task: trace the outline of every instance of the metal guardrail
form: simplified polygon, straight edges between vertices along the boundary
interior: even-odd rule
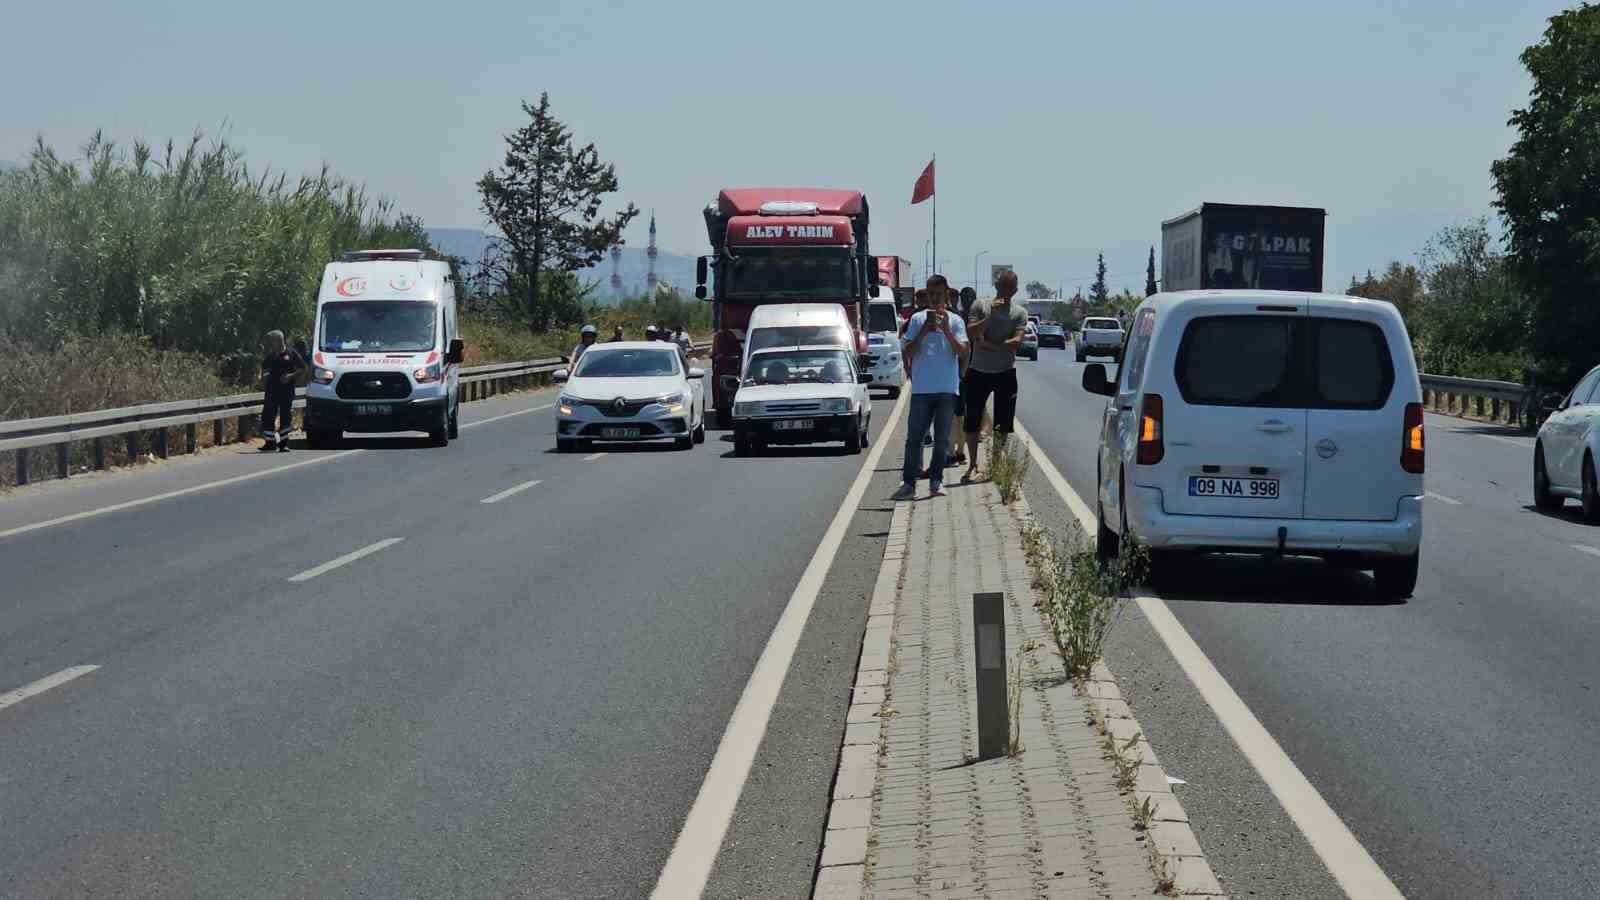
[[[234,441],[249,440],[260,413],[262,393],[256,392],[195,400],[177,401],[0,422],[0,452],[13,451],[16,455],[16,485],[29,483],[32,451],[40,447],[55,447],[55,477],[70,477],[72,444],[90,440],[94,470],[106,468],[106,438],[124,436],[128,459],[137,459],[141,436],[150,432],[152,454],[164,459],[170,455],[168,429],[184,427],[183,452],[192,453],[197,449],[199,424],[212,423],[212,445],[227,444],[226,420],[237,419]],[[474,402],[525,386],[567,365],[563,357],[465,367],[459,374],[460,402]],[[305,388],[296,388],[294,409],[305,408]],[[703,352],[711,346],[707,343],[692,345],[693,352]]]
[[[1419,378],[1423,392],[1424,405],[1428,409],[1453,415],[1471,415],[1521,428],[1536,429],[1542,417],[1536,390],[1533,386],[1510,382],[1420,374]]]

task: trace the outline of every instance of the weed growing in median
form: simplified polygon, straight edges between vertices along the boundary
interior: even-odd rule
[[[1143,580],[1148,564],[1148,552],[1135,542],[1125,541],[1119,558],[1109,561],[1100,560],[1076,526],[1069,540],[1057,544],[1036,563],[1042,578],[1043,607],[1050,633],[1069,677],[1076,679],[1087,678],[1095,661],[1100,658],[1108,632],[1120,614],[1126,589]]]
[[[1022,488],[1030,463],[1025,444],[1019,439],[1009,439],[1003,435],[996,434],[989,444],[989,472],[1000,493],[1002,501],[1008,505],[1013,503],[1020,497]]]
[[[1013,757],[1020,755],[1024,748],[1021,742],[1021,731],[1024,677],[1023,672],[1024,663],[1028,650],[1025,645],[1023,652],[1014,658],[1008,672],[1007,685],[1009,723],[1006,756]]]

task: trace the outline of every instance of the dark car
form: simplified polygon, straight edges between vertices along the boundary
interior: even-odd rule
[[[1067,340],[1064,328],[1058,323],[1044,323],[1038,326],[1038,343],[1040,348],[1055,347],[1066,350]]]

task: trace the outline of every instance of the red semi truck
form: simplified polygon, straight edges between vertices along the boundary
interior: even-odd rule
[[[895,298],[897,310],[902,320],[908,319],[914,311],[914,294],[915,290],[910,259],[894,256],[877,256],[878,285],[887,287],[891,290]]]
[[[752,309],[759,304],[810,302],[843,304],[855,332],[858,355],[866,353],[866,338],[861,329],[863,305],[878,282],[878,269],[868,250],[868,202],[862,191],[792,187],[724,189],[704,213],[712,255],[698,259],[696,297],[713,301],[712,385],[715,408],[723,421],[731,420],[733,397],[722,386],[723,375],[741,376],[743,342]],[[706,287],[708,272],[713,275],[713,293],[708,297]]]

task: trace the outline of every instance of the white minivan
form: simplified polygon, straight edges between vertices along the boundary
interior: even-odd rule
[[[1380,598],[1410,597],[1417,579],[1422,527],[1424,448],[1422,397],[1409,337],[1397,309],[1387,302],[1296,292],[1197,291],[1153,295],[1140,306],[1132,321],[1115,383],[1100,363],[1085,367],[1083,388],[1110,397],[1103,415],[1098,464],[1098,548],[1102,556],[1116,555],[1120,540],[1131,535],[1150,550],[1153,579],[1181,551],[1320,557],[1336,565],[1373,570]]]
[[[867,353],[863,366],[872,376],[871,387],[886,389],[890,398],[897,398],[905,383],[905,371],[900,351],[900,319],[896,302],[887,288],[879,287],[877,296],[866,304]]]
[[[842,304],[830,302],[759,304],[749,314],[740,373],[746,372],[752,353],[765,349],[801,346],[836,346],[850,349],[856,347],[850,319]]]
[[[318,294],[312,344],[311,377],[306,390],[305,429],[309,447],[327,447],[347,433],[418,431],[427,433],[435,446],[443,446],[459,432],[458,378],[465,347],[458,334],[455,287],[446,261],[427,259],[421,250],[348,251],[325,268]]]

